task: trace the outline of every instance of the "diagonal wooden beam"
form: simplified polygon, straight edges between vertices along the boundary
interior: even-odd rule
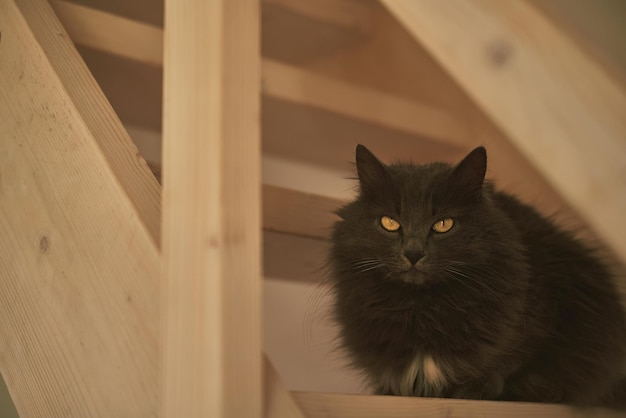
[[[21,416],[154,416],[158,411],[157,303],[158,299],[160,195],[158,184],[141,158],[47,2],[43,0],[0,0],[0,280],[0,369]]]
[[[528,3],[521,1],[455,0],[448,1],[430,0],[381,0],[387,7],[456,80],[517,147],[612,248],[622,260],[626,262],[626,223],[623,216],[626,211],[626,97],[618,84],[603,72],[602,68]]]

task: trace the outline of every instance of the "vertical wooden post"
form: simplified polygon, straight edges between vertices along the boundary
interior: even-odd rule
[[[163,202],[162,242],[164,265],[163,271],[162,398],[162,417],[261,417],[261,364],[259,303],[261,271],[260,244],[260,144],[259,105],[260,79],[259,4],[254,1],[214,0],[166,0],[164,41]]]

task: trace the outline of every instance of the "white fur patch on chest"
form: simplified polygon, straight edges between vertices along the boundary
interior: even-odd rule
[[[432,356],[428,355],[417,355],[401,373],[395,372],[386,373],[383,377],[382,386],[385,392],[390,392],[397,395],[408,396],[440,396],[448,380],[445,373]]]
[[[429,384],[433,386],[439,387],[445,385],[446,381],[445,377],[441,368],[437,365],[432,357],[428,355],[424,357],[423,366],[425,381]]]

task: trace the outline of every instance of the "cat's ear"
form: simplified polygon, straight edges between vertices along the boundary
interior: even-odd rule
[[[482,146],[476,148],[467,155],[454,169],[449,180],[453,185],[457,192],[467,197],[476,199],[480,197],[485,177],[487,160],[486,150]]]
[[[385,165],[381,162],[364,146],[360,144],[356,148],[356,165],[361,191],[365,195],[374,195],[386,192],[390,184],[390,178]]]

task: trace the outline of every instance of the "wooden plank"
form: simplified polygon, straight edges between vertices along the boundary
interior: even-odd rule
[[[369,31],[372,24],[372,18],[371,14],[372,0],[317,0],[314,2],[307,0],[263,0],[262,2],[264,9],[268,6],[279,6],[308,17],[314,19],[330,23],[347,28],[352,28],[361,31]]]
[[[264,380],[264,405],[263,418],[303,418],[305,417],[300,408],[294,400],[292,394],[285,389],[276,371],[266,355],[263,356]]]
[[[591,2],[584,0],[553,0],[549,1],[535,0],[525,0],[530,4],[542,12],[554,24],[561,30],[565,31],[569,37],[573,38],[587,53],[597,59],[623,88],[626,83],[626,50],[623,43],[626,38],[626,29],[623,24],[626,13],[626,4],[619,0],[599,1]]]
[[[83,63],[46,1],[24,1],[0,0],[0,139],[0,265],[0,367],[20,416],[80,417],[91,416],[156,416],[158,409],[158,314],[159,236],[159,187]]]
[[[299,64],[309,62],[325,56],[340,54],[357,47],[368,41],[374,21],[371,17],[372,0],[317,0],[313,2],[306,0],[264,0],[262,4],[262,53],[264,57],[293,64]]]
[[[133,149],[134,155],[130,156],[121,152],[120,142],[125,147],[131,146],[128,135],[115,112],[103,96],[97,83],[89,72],[67,36],[64,28],[53,14],[49,17],[49,8],[45,6],[45,13],[41,12],[37,2],[21,0],[16,2],[28,21],[33,34],[43,49],[52,67],[61,79],[77,110],[92,132],[109,165],[138,212],[142,221],[156,243],[160,241],[160,188],[150,173],[142,157]],[[94,94],[99,97],[98,106],[93,105]],[[52,32],[63,38],[62,42],[50,35]],[[108,134],[99,134],[103,130]]]
[[[262,5],[280,6],[308,17],[347,27],[361,28],[370,26],[368,7],[372,0],[315,0],[316,6],[312,6],[312,2],[305,0],[263,0]],[[163,1],[157,0],[135,0],[131,2],[124,0],[108,0],[104,2],[100,0],[71,0],[71,2],[87,7],[94,8],[126,18],[143,21],[150,24],[159,26],[163,26]]]
[[[626,222],[623,218],[626,208],[626,143],[626,97],[618,85],[605,74],[597,63],[581,52],[578,46],[556,29],[536,10],[524,2],[468,1],[463,0],[451,1],[426,0],[418,2],[407,0],[383,0],[383,2],[416,38],[442,65],[498,125],[518,148],[612,248],[622,260],[626,262]]]
[[[263,52],[269,56],[277,59],[306,60],[316,55],[333,53],[339,49],[355,45],[364,39],[371,25],[370,6],[367,2],[351,0],[321,0],[315,3],[301,0],[268,0],[263,3]],[[82,45],[97,48],[105,47],[107,51],[132,59],[156,65],[162,65],[162,25],[151,24],[126,17],[126,11],[120,9],[118,14],[98,9],[99,5],[94,4],[87,6],[64,0],[51,0],[52,5],[61,20],[66,23],[72,39],[79,40]]]
[[[268,185],[263,185],[263,227],[269,230],[317,238],[325,238],[329,236],[332,225],[338,218],[333,212],[343,204],[339,200]]]
[[[426,104],[347,83],[343,81],[329,79],[301,69],[265,58],[262,68],[262,87],[264,96],[320,109],[388,128],[457,145],[467,144],[466,128],[446,112]],[[72,38],[76,43],[134,60],[157,65],[161,64],[159,52],[162,47],[162,36],[159,28],[58,0],[53,0],[54,5]],[[114,32],[109,28],[117,28]],[[142,119],[134,116],[135,120]]]
[[[148,24],[163,27],[163,14],[164,0],[135,0],[131,1],[123,0],[68,0],[68,2],[86,7],[96,9],[128,19],[140,21]]]
[[[503,417],[512,418],[581,418],[585,417],[610,418],[623,417],[622,412],[598,408],[577,408],[561,405],[552,405],[536,403],[479,401],[468,400],[383,396],[349,395],[297,392],[293,392],[296,402],[308,418],[433,418],[466,417],[497,418]]]
[[[362,120],[394,129],[456,145],[465,145],[467,141],[464,128],[445,112],[428,105],[347,83],[340,80],[335,80],[274,61],[264,60],[262,69],[263,81],[263,92],[265,96],[290,102],[319,108],[345,116]]]
[[[108,13],[103,11],[62,0],[51,0],[50,3],[58,17],[64,25],[73,41],[85,46],[97,49],[103,49],[111,53],[130,59],[157,66],[161,66],[163,62],[163,31],[160,27]]]
[[[341,200],[285,188],[264,184],[262,188],[262,225],[265,230],[279,233],[324,240],[328,238],[333,224],[338,218],[333,212],[343,204]],[[162,180],[161,165],[153,162],[150,166],[156,178]]]
[[[163,363],[162,416],[174,417],[260,417],[262,412],[260,323],[261,237],[259,90],[260,73],[259,12],[257,2],[167,0],[166,4],[164,85],[163,272]]]

